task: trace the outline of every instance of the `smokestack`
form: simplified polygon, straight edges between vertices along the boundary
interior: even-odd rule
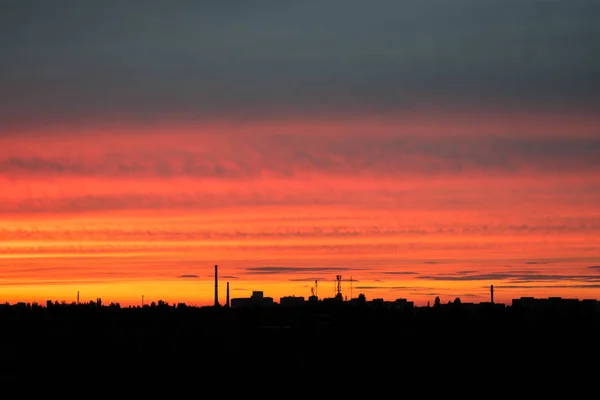
[[[492,305],[494,302],[494,286],[492,285],[490,287],[491,301]]]
[[[226,307],[230,308],[230,297],[229,286],[229,282],[227,282],[226,285]]]
[[[79,291],[77,291],[77,304],[81,303],[80,302],[79,297]]]
[[[214,267],[215,283],[214,302],[214,306],[217,307],[219,306],[218,297],[218,265],[215,265]]]

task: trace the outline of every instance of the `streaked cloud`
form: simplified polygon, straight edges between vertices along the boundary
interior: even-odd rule
[[[266,266],[264,267],[249,267],[245,269],[247,274],[263,274],[267,275],[272,274],[286,274],[307,273],[314,272],[329,273],[349,271],[360,270],[362,269],[358,268],[329,267],[298,267],[276,266]]]
[[[542,282],[553,281],[557,282],[566,281],[600,282],[600,276],[596,275],[578,275],[556,274],[530,273],[515,273],[511,271],[506,273],[494,273],[482,274],[478,273],[466,275],[460,274],[421,275],[415,278],[418,279],[439,281],[511,281],[516,283],[521,282]]]
[[[489,274],[480,274],[466,275],[462,274],[456,275],[426,275],[418,276],[417,279],[431,280],[450,281],[468,281],[491,280],[502,280],[509,279],[513,276],[508,273],[493,273]]]
[[[418,272],[406,271],[381,271],[377,273],[383,275],[415,275],[419,274]]]
[[[497,288],[512,289],[572,289],[596,289],[600,288],[600,284],[568,284],[566,285],[557,284],[553,285],[498,285]],[[559,291],[554,293],[560,293]]]
[[[360,285],[355,287],[356,290],[375,290],[379,289],[394,290],[414,290],[415,288],[416,287],[408,286],[395,286],[373,285]]]
[[[140,148],[128,147],[121,148],[90,135],[71,140],[69,148],[62,145],[60,138],[46,141],[45,154],[32,153],[31,149],[23,148],[21,153],[0,155],[0,175],[12,178],[60,177],[188,179],[210,178],[228,180],[255,179],[265,175],[287,179],[312,174],[343,176],[367,176],[390,177],[417,175],[430,176],[445,176],[449,174],[502,173],[513,175],[520,172],[544,172],[550,169],[560,174],[587,170],[600,166],[600,137],[501,137],[486,133],[483,127],[479,136],[469,137],[465,133],[432,138],[419,136],[418,129],[397,124],[397,133],[377,134],[377,128],[374,132],[353,133],[348,122],[345,135],[333,135],[326,132],[345,127],[323,125],[319,130],[326,133],[317,137],[312,132],[308,141],[306,133],[293,131],[287,134],[261,134],[259,124],[254,138],[245,137],[232,129],[220,136],[197,134],[193,136],[175,133],[159,137],[152,147],[142,135],[136,139]],[[7,147],[15,139],[5,139]]]
[[[322,277],[316,277],[314,278],[289,278],[288,280],[292,282],[310,282],[321,281],[331,279],[329,278],[326,279]]]

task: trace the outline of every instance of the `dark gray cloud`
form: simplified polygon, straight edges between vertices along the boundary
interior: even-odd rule
[[[97,279],[93,279],[91,280],[86,278],[78,279],[63,279],[47,280],[43,279],[39,280],[4,280],[0,282],[0,286],[13,287],[17,285],[21,286],[30,286],[34,287],[38,285],[62,285],[79,284],[83,285],[88,284],[106,284],[107,280]],[[109,281],[113,283],[122,280],[117,277],[111,277]],[[130,280],[126,278],[122,281]]]
[[[408,286],[394,286],[372,285],[363,285],[361,286],[357,286],[353,289],[360,290],[376,290],[380,289],[393,290],[414,290],[415,288],[416,287]]]
[[[414,275],[419,274],[418,272],[406,271],[383,271],[379,272],[375,272],[378,274],[385,275]]]
[[[186,274],[178,276],[178,278],[199,278],[199,276],[197,275],[189,274]]]
[[[325,278],[320,277],[316,277],[314,278],[292,278],[288,279],[289,281],[298,282],[312,282],[326,280]]]
[[[473,275],[465,274],[439,275],[426,275],[415,277],[418,279],[430,280],[447,281],[467,281],[490,280],[500,280],[509,279],[513,276],[508,273],[492,273],[488,274],[471,274]]]
[[[417,296],[426,295],[431,295],[430,291],[437,290],[443,291],[446,289],[436,289],[428,287],[418,286],[409,286],[387,285],[358,285],[354,287],[354,290],[375,291],[385,290],[386,291],[402,291],[404,295],[419,295]]]
[[[273,266],[266,266],[264,267],[249,267],[245,269],[247,274],[285,274],[320,272],[322,273],[327,272],[342,272],[346,271],[359,270],[359,268],[331,267],[295,267]]]
[[[592,288],[592,289],[596,288],[600,288],[600,284],[570,284],[566,285],[501,285],[495,286],[496,288],[509,289],[534,289],[545,288],[543,289],[552,288],[570,288],[581,289]]]
[[[550,107],[597,105],[600,91],[600,2],[585,0],[557,1],[518,1],[434,0],[414,1],[376,0],[366,3],[361,0],[218,2],[139,0],[126,1],[108,0],[81,2],[77,0],[4,0],[0,17],[0,48],[4,51],[0,68],[0,123],[23,123],[28,120],[125,118],[152,119],[234,112],[254,113],[265,109],[351,109],[493,104],[519,106],[538,104]]]
[[[229,275],[220,275],[219,278],[222,279],[238,279],[238,277],[237,276]]]
[[[569,281],[592,282],[600,282],[600,276],[596,275],[583,275],[549,274],[538,273],[534,271],[524,272],[514,271],[507,273],[491,273],[483,274],[479,273],[467,274],[454,274],[424,275],[416,277],[416,279],[443,281],[509,281],[513,283],[551,282]]]
[[[590,266],[587,268],[593,269],[600,270],[600,266]]]
[[[468,293],[461,293],[463,294],[449,295],[444,295],[449,297],[472,298],[478,298],[482,297],[481,295]]]

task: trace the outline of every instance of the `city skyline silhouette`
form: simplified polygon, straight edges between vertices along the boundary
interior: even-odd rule
[[[321,385],[341,396],[342,382],[350,395],[373,398],[436,395],[466,397],[466,388],[483,395],[547,397],[542,390],[568,385],[562,397],[575,397],[585,383],[594,382],[598,355],[600,279],[600,1],[446,0],[195,1],[187,0],[0,0],[0,381],[15,382],[23,398],[31,390],[59,388],[61,397],[71,388],[81,396],[101,396],[95,390],[110,389],[109,397],[128,395],[119,386],[133,384],[134,397],[160,397],[157,386],[165,384],[169,398],[189,383],[191,396],[231,396],[296,398],[303,387],[321,395]]]

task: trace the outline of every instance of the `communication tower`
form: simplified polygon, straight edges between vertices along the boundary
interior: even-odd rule
[[[336,293],[335,297],[338,299],[343,299],[341,289],[341,285],[342,277],[341,275],[337,275],[336,278]]]

